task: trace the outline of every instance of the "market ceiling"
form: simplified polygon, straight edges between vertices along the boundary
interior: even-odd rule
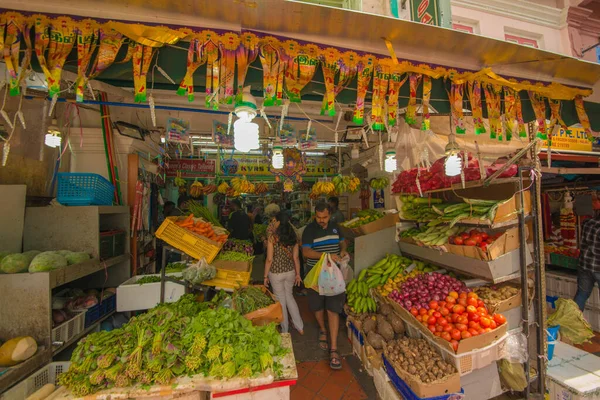
[[[211,1],[173,0],[169,1],[157,0],[80,0],[75,3],[69,0],[54,0],[49,2],[41,0],[4,0],[2,6],[8,9],[87,16],[105,19],[115,19],[161,24],[231,30],[239,32],[245,29],[257,30],[323,44],[387,55],[388,51],[382,38],[386,38],[391,41],[399,58],[477,71],[485,67],[491,67],[497,73],[504,76],[586,87],[592,87],[600,78],[600,65],[554,53],[490,38],[408,21],[336,8],[320,6],[289,0],[227,0]]]

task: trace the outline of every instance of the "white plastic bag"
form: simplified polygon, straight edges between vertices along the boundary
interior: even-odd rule
[[[354,277],[354,272],[352,268],[350,268],[349,263],[350,259],[349,255],[345,255],[340,261],[339,263],[339,267],[342,273],[345,283],[348,284]]]
[[[319,294],[326,296],[334,296],[345,292],[345,284],[344,277],[340,269],[332,259],[330,255],[326,254],[324,257],[323,264],[320,272],[318,281],[319,287]]]

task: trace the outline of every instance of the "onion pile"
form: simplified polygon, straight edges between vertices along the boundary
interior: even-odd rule
[[[470,291],[463,282],[449,276],[434,272],[422,274],[406,280],[399,290],[394,290],[387,296],[405,308],[409,310],[413,307],[429,309],[429,304],[430,300],[441,301],[445,300],[449,293],[453,291],[458,293]]]

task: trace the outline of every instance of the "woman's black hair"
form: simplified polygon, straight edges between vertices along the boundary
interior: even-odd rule
[[[275,233],[279,241],[282,245],[289,246],[294,246],[297,242],[297,236],[290,222],[289,216],[284,212],[278,212],[274,217],[280,224]]]

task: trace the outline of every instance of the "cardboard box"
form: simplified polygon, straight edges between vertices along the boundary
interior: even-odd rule
[[[374,221],[358,227],[354,228],[343,227],[347,230],[350,229],[354,237],[366,235],[385,229],[396,226],[396,224],[399,220],[399,213],[389,213],[380,218]],[[346,232],[343,228],[342,233]],[[346,222],[349,223],[353,220]]]
[[[228,270],[232,271],[243,272],[247,272],[252,270],[253,260],[245,261],[232,261],[220,260],[216,260],[211,263],[215,268],[219,268]]]
[[[521,306],[522,304],[521,288],[517,287],[518,291],[517,294],[505,300],[498,302],[493,303],[483,299],[484,303],[490,314],[506,312],[507,311]],[[510,286],[515,287],[517,286],[506,282],[506,284],[494,285],[497,289],[499,289],[505,286]]]
[[[448,252],[459,255],[486,261],[494,260],[507,253],[520,247],[519,232],[519,228],[510,228],[490,245],[487,246],[487,251],[483,251],[480,247],[476,246],[454,245],[450,244],[446,245]]]
[[[507,324],[503,324],[492,331],[478,336],[466,339],[462,339],[459,343],[456,353],[449,342],[435,336],[420,322],[408,311],[394,301],[386,300],[393,308],[396,313],[405,321],[417,328],[427,337],[432,339],[437,345],[449,352],[456,354],[461,354],[485,347],[491,344],[504,336],[507,331]]]
[[[521,209],[520,193],[516,193],[511,197],[498,206],[494,219],[492,221],[486,220],[482,220],[478,218],[466,219],[460,221],[464,223],[485,224],[493,224],[517,219],[517,211]],[[526,216],[531,212],[531,195],[529,191],[524,191],[524,199],[525,203],[523,208]],[[503,194],[492,190],[489,191],[489,196],[484,196],[486,200],[503,200],[502,198],[498,199],[498,196]],[[482,197],[478,194],[481,192],[477,192],[478,196],[477,199]]]

